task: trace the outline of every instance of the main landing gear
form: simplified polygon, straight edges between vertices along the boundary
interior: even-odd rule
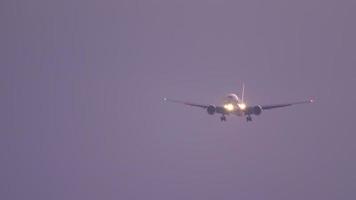
[[[249,114],[246,118],[247,123],[248,122],[251,122],[252,120],[252,118]]]
[[[226,116],[224,115],[223,114],[220,118],[221,121],[226,121]]]

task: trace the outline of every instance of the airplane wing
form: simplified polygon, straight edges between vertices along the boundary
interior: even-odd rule
[[[197,107],[205,109],[208,109],[209,106],[213,106],[212,105],[200,104],[189,102],[177,100],[165,98],[163,98],[163,100],[169,102],[182,104],[190,106]],[[214,112],[224,114],[229,114],[223,107],[219,106],[214,106]]]
[[[190,106],[204,108],[204,109],[208,108],[209,105],[200,104],[189,102],[188,102],[177,100],[165,98],[162,99],[165,101],[176,103],[182,104]]]
[[[312,100],[305,100],[307,101],[294,102],[290,103],[280,104],[264,105],[261,105],[262,110],[267,110],[277,108],[285,107],[294,105],[301,104],[311,103],[314,101]]]

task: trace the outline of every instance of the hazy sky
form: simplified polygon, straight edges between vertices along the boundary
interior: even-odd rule
[[[13,200],[27,199],[32,200],[95,199],[130,200],[149,199],[156,200],[207,199],[286,200],[314,199],[323,200],[333,199],[356,200],[356,130],[355,126],[356,44],[356,2],[351,0],[258,0],[82,0],[1,0],[0,8],[0,199]],[[221,123],[218,115],[210,116],[204,110],[161,102],[164,96],[201,103],[219,104],[225,94],[240,91],[242,81],[246,84],[246,101],[251,104],[283,103],[312,97],[317,100],[315,104],[298,106],[264,112],[248,124],[243,118],[229,117],[227,122]]]

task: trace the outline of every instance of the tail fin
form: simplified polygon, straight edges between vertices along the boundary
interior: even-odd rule
[[[242,92],[241,96],[242,94],[241,99],[243,100],[241,100],[243,104],[244,102],[244,94],[245,86],[243,82],[242,85]]]

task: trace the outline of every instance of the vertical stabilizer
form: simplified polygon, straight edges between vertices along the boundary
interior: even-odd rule
[[[243,82],[242,84],[242,93],[241,100],[243,104],[244,102],[244,94],[245,86]]]

